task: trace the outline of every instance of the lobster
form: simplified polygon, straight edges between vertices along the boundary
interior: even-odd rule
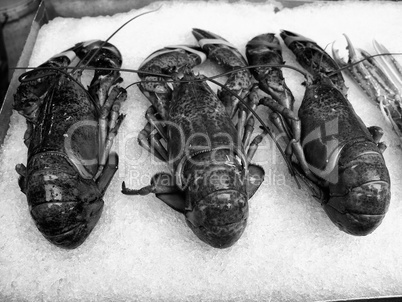
[[[24,141],[28,148],[27,166],[19,163],[15,168],[20,176],[19,183],[22,192],[26,195],[31,215],[37,227],[47,240],[61,248],[72,249],[83,243],[98,222],[104,205],[103,196],[118,167],[118,157],[116,153],[110,152],[113,141],[124,118],[119,112],[120,106],[127,96],[125,89],[114,85],[122,80],[118,70],[122,63],[121,54],[115,46],[107,42],[97,40],[77,44],[71,48],[53,57],[35,69],[24,73],[20,78],[21,83],[14,96],[13,108],[26,118],[27,128],[24,137]],[[82,65],[111,68],[116,70],[96,70],[87,90],[81,83]]]
[[[139,144],[169,165],[173,173],[158,173],[152,179],[150,185],[136,190],[127,188],[123,181],[121,193],[131,195],[145,195],[151,193],[175,210],[183,214],[187,224],[200,240],[216,248],[226,248],[232,246],[241,236],[246,226],[248,217],[248,201],[261,185],[265,172],[260,166],[250,163],[259,144],[268,131],[264,131],[251,140],[254,126],[254,119],[244,107],[240,105],[238,99],[249,96],[245,106],[252,109],[256,106],[255,96],[251,90],[251,74],[243,68],[247,66],[245,59],[232,45],[218,35],[199,29],[194,29],[193,34],[200,42],[203,52],[199,47],[177,46],[162,49],[155,52],[142,63],[139,69],[140,89],[152,104],[146,112],[148,122],[138,136]],[[217,94],[205,83],[206,77],[194,74],[191,68],[202,63],[206,59],[204,51],[210,59],[214,60],[233,73],[228,79],[223,89]],[[170,88],[170,83],[161,75],[170,75],[173,79],[173,89]],[[232,118],[237,111],[239,115],[237,125]]]
[[[288,140],[287,155],[295,156],[297,161],[293,161],[294,168],[310,188],[316,198],[320,200],[327,215],[338,228],[349,234],[363,236],[373,232],[380,224],[388,209],[390,201],[390,177],[382,153],[386,146],[380,142],[382,131],[379,127],[367,128],[355,112],[347,97],[347,89],[336,62],[320,47],[314,41],[289,31],[282,31],[280,34],[286,45],[295,55],[298,63],[312,75],[305,74],[305,92],[297,117],[293,112],[293,97],[288,89],[280,72],[275,66],[283,63],[280,44],[273,34],[260,35],[249,42],[246,47],[246,54],[252,66],[263,63],[268,65],[251,69],[261,89],[268,94],[269,101],[263,102],[275,112],[271,119],[281,132],[285,133]]]

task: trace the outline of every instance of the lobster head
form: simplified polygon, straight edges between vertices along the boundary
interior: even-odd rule
[[[102,199],[102,194],[95,182],[91,179],[85,179],[75,171],[73,167],[67,163],[63,163],[64,158],[58,158],[60,165],[55,169],[46,169],[42,167],[47,162],[42,158],[37,157],[32,160],[39,162],[32,165],[40,165],[42,169],[32,169],[33,172],[27,171],[26,192],[31,214],[39,230],[48,241],[62,248],[71,249],[78,247],[89,235],[99,219],[103,208],[104,203]],[[47,158],[48,162],[52,158]]]

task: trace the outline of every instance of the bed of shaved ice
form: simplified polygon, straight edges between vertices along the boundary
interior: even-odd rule
[[[383,140],[389,145],[384,155],[392,181],[392,195],[390,208],[380,227],[371,236],[353,237],[338,230],[329,219],[318,202],[313,199],[306,188],[298,189],[283,160],[269,139],[265,140],[254,161],[263,166],[266,172],[265,181],[250,202],[249,222],[243,236],[233,247],[223,250],[215,249],[201,242],[187,226],[183,216],[171,209],[154,196],[125,196],[120,193],[122,180],[135,189],[148,184],[152,175],[160,171],[168,171],[166,164],[153,159],[137,144],[137,134],[145,124],[144,112],[150,105],[136,87],[128,88],[129,97],[121,110],[127,115],[114,146],[120,157],[120,166],[106,194],[103,214],[93,232],[82,246],[72,251],[63,250],[48,243],[35,226],[30,216],[25,195],[20,192],[14,167],[18,163],[26,163],[27,150],[22,139],[26,127],[24,118],[15,113],[11,117],[10,130],[1,152],[0,193],[0,301],[315,301],[373,296],[402,295],[402,262],[401,149],[397,138],[385,122],[376,106],[368,101],[362,92],[346,76],[350,99],[358,114],[368,126],[379,125],[386,131]],[[111,33],[132,16],[161,6],[159,10],[136,19],[110,40],[123,54],[123,68],[136,68],[151,52],[168,45],[197,43],[190,32],[192,28],[206,29],[218,34],[230,41],[244,54],[246,43],[257,34],[287,29],[313,39],[323,47],[335,41],[339,49],[345,46],[343,33],[347,33],[354,45],[373,53],[372,38],[386,45],[391,52],[401,52],[402,2],[338,2],[309,4],[292,9],[281,9],[281,4],[236,2],[172,2],[154,3],[142,9],[112,16],[80,19],[57,18],[41,28],[29,66],[36,66],[78,42],[96,39],[107,39]],[[304,91],[302,78],[296,71],[284,70],[287,82],[296,97],[298,107]],[[123,86],[139,80],[135,74],[123,73]],[[288,64],[297,65],[287,48],[283,56]],[[210,74],[218,70],[207,64],[197,69]]]

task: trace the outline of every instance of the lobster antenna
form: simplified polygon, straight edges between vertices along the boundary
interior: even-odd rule
[[[128,24],[139,17],[143,16],[144,15],[158,11],[161,7],[162,5],[157,8],[153,10],[148,11],[140,14],[133,17],[127,21],[116,30],[104,41],[102,43],[100,46],[90,57],[87,64],[93,59],[110,39],[114,36],[123,28]],[[80,67],[81,63],[85,60],[88,55],[89,57],[90,52],[88,52],[88,53],[75,67],[72,71],[73,72]]]
[[[396,55],[402,55],[402,53],[381,53],[383,54],[379,54],[371,55],[353,63],[351,63],[342,67],[339,68],[339,69],[332,72],[327,76],[331,76],[344,70],[348,68],[356,65],[360,63],[375,57],[379,56]]]
[[[46,70],[53,70],[56,72],[51,72],[40,75],[37,75],[28,79],[23,79],[33,71],[31,70],[24,73],[19,76],[19,80],[21,83],[30,81],[53,75],[57,73],[60,69],[49,67],[14,67],[13,69],[30,69],[41,70],[39,69]],[[129,23],[135,19],[141,16],[158,11],[162,5],[157,8],[153,10],[142,13],[133,17],[127,21],[109,36],[107,40],[102,43],[100,47],[96,50],[88,60],[87,64],[95,57],[108,41],[124,27]],[[90,54],[89,52],[75,67],[67,67],[64,69],[72,69],[72,73],[73,72],[78,69],[90,69],[95,70],[95,69],[99,70],[102,68],[90,68],[87,66],[81,67],[82,63]],[[116,69],[110,68],[105,68],[102,70],[114,70]],[[73,79],[73,76],[67,76],[71,79]],[[68,75],[68,73],[64,72],[62,74]],[[129,71],[128,69],[123,71]],[[134,71],[137,72],[139,71]]]
[[[145,82],[145,83],[150,82],[154,82],[152,81],[148,81],[144,80],[146,81],[140,81],[134,82],[130,84],[124,88],[126,90],[132,86],[138,85]]]
[[[24,79],[24,77],[34,69],[36,70],[34,71],[41,70],[51,70],[60,71],[60,69],[53,67],[14,67],[9,69],[33,69],[19,76],[18,80],[21,82],[27,82],[55,74],[56,73],[51,73],[39,75],[31,77],[28,79]],[[150,75],[154,75],[160,77],[171,78],[171,76],[164,74],[156,74],[156,73],[131,69],[120,68],[119,71],[122,72],[141,73]],[[112,71],[116,70],[116,68],[108,67],[97,67],[85,66],[84,66],[77,67],[66,67],[62,69],[72,69],[77,68],[75,69],[90,70],[103,70],[107,71],[111,70]]]
[[[323,60],[324,54],[326,54],[325,52],[328,46],[334,43],[335,41],[332,42],[327,44],[324,48],[324,52],[321,53],[319,64],[319,69],[317,70],[320,70]]]
[[[212,80],[218,78],[229,75],[240,70],[244,70],[249,69],[261,67],[269,67],[288,68],[296,71],[300,73],[308,80],[311,76],[307,73],[301,70],[296,67],[290,65],[276,64],[263,64],[259,65],[252,65],[248,66],[240,67],[234,70],[229,71],[217,74],[217,75],[206,77],[208,80]],[[127,72],[140,73],[154,76],[158,77],[162,77],[169,78],[167,82],[183,83],[196,82],[202,82],[206,80],[203,78],[188,80],[173,80],[171,76],[169,75],[146,71],[130,69],[122,69],[122,68],[118,70],[122,72]],[[85,69],[94,70],[116,70],[113,68],[93,67],[89,67]],[[135,82],[129,85],[129,86],[138,84],[142,82],[158,82],[158,80],[148,80],[146,81],[141,81]]]
[[[303,75],[307,81],[310,77],[310,75],[306,72],[296,67],[290,65],[282,64],[262,64],[260,65],[252,65],[238,68],[235,70],[219,74],[211,77],[212,79],[217,78],[223,76],[229,75],[239,70],[251,69],[261,67],[267,67],[286,68],[291,69],[296,71]]]
[[[263,64],[261,65],[252,65],[248,66],[240,67],[235,70],[224,72],[207,78],[210,79],[214,79],[229,75],[240,70],[250,69],[254,68],[263,67],[269,67],[286,68],[294,70],[298,72],[303,75],[307,79],[311,78],[309,74],[298,68],[290,65],[276,64]],[[122,72],[140,73],[154,76],[167,78],[171,79],[172,77],[169,75],[164,74],[160,74],[153,72],[131,69],[124,68],[120,68],[119,71]],[[106,67],[99,67],[81,66],[77,67],[66,67],[66,69],[99,70],[106,70],[104,71],[112,70],[116,70],[116,68]],[[58,71],[59,70],[51,67],[15,67],[12,69],[27,69],[44,70],[49,69]],[[22,79],[28,72],[20,76],[19,79],[21,82],[25,82],[40,78],[46,76],[51,75],[49,74],[41,75],[27,79]],[[206,81],[203,79],[195,79],[191,80],[168,80],[168,82],[199,82]],[[146,81],[149,82],[157,82],[157,79],[152,81]],[[131,85],[140,83],[136,82]]]
[[[19,76],[18,80],[22,83],[27,82],[47,76],[54,75],[58,73],[62,73],[63,74],[74,82],[81,88],[83,89],[91,101],[92,101],[96,108],[99,108],[99,104],[94,100],[92,96],[82,84],[69,73],[68,72],[58,68],[48,66],[50,67],[41,67],[34,69],[36,70],[40,69],[41,70],[48,70],[53,71],[55,72],[50,72],[47,74],[38,75],[28,79],[22,79],[30,72],[23,73],[23,74]],[[24,69],[22,68],[14,68],[17,69]]]

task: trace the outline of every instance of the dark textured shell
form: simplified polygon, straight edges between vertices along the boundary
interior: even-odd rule
[[[43,152],[60,152],[69,156],[73,161],[77,160],[83,164],[88,169],[91,174],[95,174],[97,169],[98,147],[98,129],[97,125],[98,111],[94,103],[88,96],[86,92],[73,81],[62,76],[56,86],[49,93],[39,113],[38,122],[33,133],[28,152],[29,158],[34,155]]]
[[[303,147],[305,152],[307,161],[315,167],[320,168],[324,168],[332,151],[337,147],[344,147],[348,142],[352,142],[358,139],[363,139],[367,141],[372,141],[372,137],[361,120],[356,114],[350,103],[338,89],[333,86],[330,82],[320,81],[319,83],[307,85],[302,104],[299,110],[299,115],[301,122],[302,133],[301,134]],[[328,141],[332,141],[332,150],[328,150]]]
[[[169,108],[169,142],[168,147],[169,157],[172,162],[175,169],[184,156],[191,157],[198,153],[216,149],[217,148],[233,149],[240,145],[237,140],[237,132],[222,103],[205,82],[192,82],[190,83],[183,83],[174,90],[172,101]]]

